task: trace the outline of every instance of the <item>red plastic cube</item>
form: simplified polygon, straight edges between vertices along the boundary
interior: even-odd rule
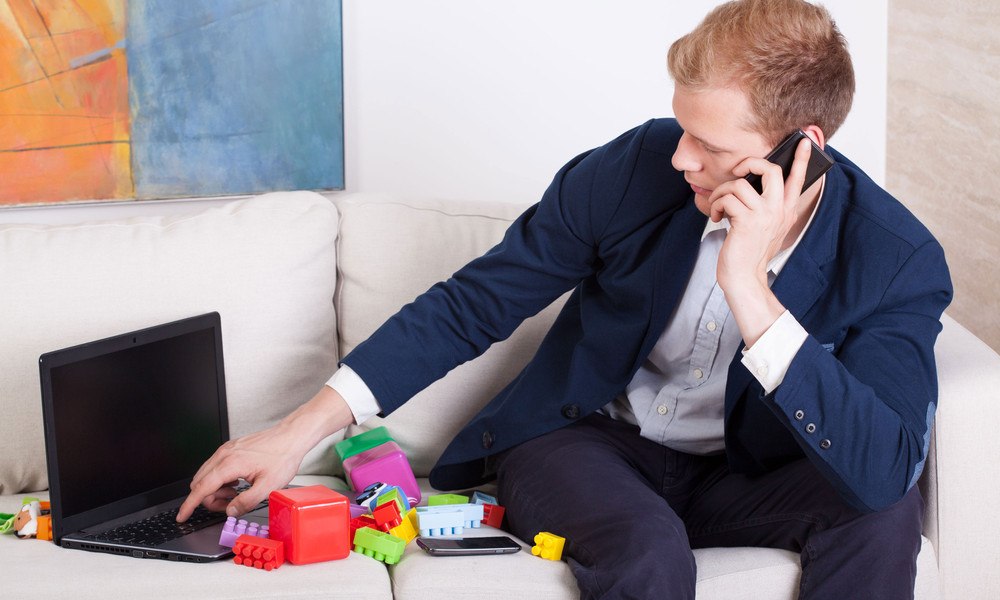
[[[286,559],[293,564],[305,564],[346,558],[350,553],[350,518],[349,501],[346,496],[320,485],[272,491],[269,498],[269,514],[270,538],[283,542]]]

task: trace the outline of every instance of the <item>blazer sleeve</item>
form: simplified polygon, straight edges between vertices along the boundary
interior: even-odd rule
[[[850,327],[836,354],[823,347],[817,339],[809,335],[794,358],[780,387],[762,398],[793,433],[801,447],[846,500],[863,511],[878,511],[898,501],[918,481],[927,457],[937,399],[937,380],[933,346],[941,327],[940,316],[952,297],[952,288],[943,252],[938,242],[931,240],[915,248],[891,279],[875,310]]]
[[[494,342],[507,339],[522,321],[540,311],[596,270],[598,238],[623,198],[627,181],[620,176],[635,164],[649,122],[600,147],[575,157],[558,172],[540,200],[512,223],[499,244],[402,308],[364,342],[342,360],[368,384],[382,409],[385,416],[455,367],[484,353]]]

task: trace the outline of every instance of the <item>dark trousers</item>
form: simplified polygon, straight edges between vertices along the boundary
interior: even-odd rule
[[[510,531],[527,542],[542,530],[567,538],[564,556],[576,576],[582,599],[689,599],[695,597],[696,568],[692,548],[749,546],[780,548],[800,553],[802,569],[799,599],[912,598],[921,533],[923,504],[916,485],[900,502],[878,513],[863,513],[848,506],[807,459],[797,460],[763,476],[753,477],[730,473],[724,456],[696,456],[675,451],[640,437],[637,428],[596,413],[574,424],[518,446],[499,457],[498,501],[505,506]]]

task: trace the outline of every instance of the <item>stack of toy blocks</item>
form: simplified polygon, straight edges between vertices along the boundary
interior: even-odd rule
[[[335,449],[343,464],[345,474],[355,491],[363,490],[371,484],[379,482],[400,487],[414,505],[421,500],[420,491],[409,462],[399,446],[389,435],[386,427],[379,427],[369,431],[342,441],[335,445]]]
[[[482,523],[500,529],[502,524],[505,509],[503,506],[499,506],[496,498],[492,496],[479,491],[475,491],[471,499],[473,504],[479,504],[483,505],[484,515]]]

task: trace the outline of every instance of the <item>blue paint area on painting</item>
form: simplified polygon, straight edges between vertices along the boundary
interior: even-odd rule
[[[294,189],[343,189],[343,125],[341,0],[189,0],[150,0],[128,3],[128,42],[129,96],[132,126],[132,163],[137,196],[141,198],[241,194]]]

